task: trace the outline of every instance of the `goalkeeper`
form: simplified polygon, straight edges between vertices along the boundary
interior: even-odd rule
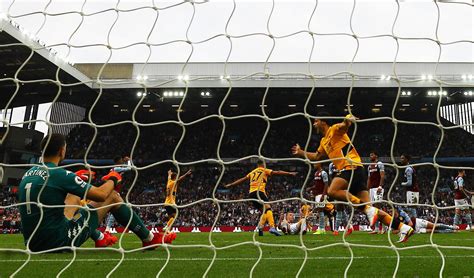
[[[165,236],[159,233],[151,233],[145,226],[142,221],[132,209],[123,203],[123,199],[113,190],[122,180],[120,173],[112,172],[102,178],[104,182],[100,187],[94,187],[73,173],[57,167],[65,157],[67,145],[65,137],[60,134],[51,134],[48,142],[48,137],[44,138],[41,144],[44,165],[35,166],[28,170],[23,177],[19,187],[19,202],[23,204],[19,206],[22,222],[22,229],[26,248],[36,252],[41,251],[67,249],[73,246],[81,246],[97,228],[99,223],[103,221],[108,212],[112,213],[121,225],[128,226],[141,240],[145,249],[153,249],[162,243],[170,243],[176,238],[176,234],[169,234]],[[80,208],[80,201],[83,197],[92,201],[88,206],[94,210]]]

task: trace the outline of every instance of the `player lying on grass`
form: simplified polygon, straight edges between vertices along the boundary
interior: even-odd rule
[[[398,218],[400,221],[410,226],[414,229],[416,233],[431,233],[433,229],[435,233],[436,232],[444,233],[449,232],[454,232],[458,228],[455,226],[448,225],[441,223],[437,223],[435,224],[427,220],[419,218],[411,217],[401,208],[397,207],[397,208],[394,214],[394,217]],[[398,230],[394,230],[394,233],[398,233]]]
[[[295,217],[293,213],[288,213],[284,214],[281,214],[280,217],[278,226],[281,231],[286,235],[294,235],[302,233],[302,234],[306,234],[307,231],[306,220],[304,217],[300,217],[299,221],[295,222]]]
[[[360,205],[356,207],[363,211],[367,217],[372,228],[378,220],[387,225],[392,223],[392,229],[400,230],[400,237],[399,242],[405,242],[415,231],[409,226],[402,223],[396,219],[392,222],[392,217],[383,211],[371,206],[366,182],[366,178],[363,166],[361,162],[361,158],[352,143],[347,133],[349,128],[356,119],[353,115],[347,115],[342,123],[331,125],[329,120],[321,117],[326,117],[330,115],[326,113],[320,113],[314,121],[313,125],[318,133],[323,135],[317,151],[312,153],[302,150],[298,144],[292,147],[292,153],[297,156],[310,159],[312,161],[320,161],[326,156],[333,162],[339,172],[332,180],[328,189],[328,195],[336,200],[350,202],[353,204],[359,204],[366,203],[366,205]]]
[[[28,170],[23,177],[19,187],[19,202],[23,204],[19,206],[22,222],[22,227],[25,244],[28,249],[36,252],[56,249],[56,251],[68,249],[72,246],[81,246],[91,235],[109,212],[114,213],[115,218],[121,225],[129,227],[143,242],[143,247],[150,249],[155,249],[159,243],[170,243],[176,238],[175,234],[164,235],[157,233],[151,233],[145,226],[142,221],[132,209],[123,203],[123,199],[113,190],[121,181],[121,176],[116,172],[111,172],[102,178],[103,184],[96,188],[73,173],[57,166],[65,158],[66,150],[66,138],[60,134],[51,134],[51,136],[44,138],[41,144],[44,165],[35,166]],[[85,198],[92,201],[87,205],[95,211],[80,207],[80,201]]]

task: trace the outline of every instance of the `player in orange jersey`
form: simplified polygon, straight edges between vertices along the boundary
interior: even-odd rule
[[[168,172],[168,176],[166,188],[165,209],[169,218],[165,227],[163,230],[168,231],[175,219],[177,211],[174,206],[176,203],[176,195],[178,187],[187,176],[191,175],[191,170],[189,170],[183,175],[178,178],[177,173],[170,170]]]
[[[329,114],[323,112],[318,115],[313,124],[318,133],[323,135],[318,148],[316,152],[309,152],[305,151],[297,144],[292,147],[292,152],[295,156],[306,157],[313,161],[320,161],[326,156],[332,161],[339,172],[333,179],[328,189],[328,195],[332,198],[342,201],[348,201],[358,206],[366,215],[371,226],[375,225],[376,221],[380,219],[381,222],[387,225],[391,225],[392,229],[400,231],[400,235],[399,242],[405,242],[415,231],[409,226],[400,222],[397,218],[392,219],[390,215],[370,205],[370,200],[367,188],[365,171],[361,162],[361,158],[352,143],[347,133],[350,126],[358,119],[352,115],[347,115],[341,123],[331,125],[328,118]],[[358,205],[363,203],[367,205]]]
[[[296,176],[297,172],[276,171],[266,168],[263,160],[259,160],[255,169],[245,176],[225,186],[227,188],[249,181],[250,182],[249,197],[252,201],[253,206],[261,211],[262,211],[263,215],[258,226],[259,236],[263,236],[263,229],[264,225],[268,222],[270,228],[269,232],[277,236],[282,235],[276,229],[274,220],[273,215],[270,204],[266,203],[262,204],[261,202],[268,202],[268,198],[266,190],[266,185],[269,177],[276,175]]]

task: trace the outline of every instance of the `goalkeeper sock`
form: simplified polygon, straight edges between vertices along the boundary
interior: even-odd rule
[[[460,223],[460,215],[459,214],[455,214],[454,219],[454,225],[459,225]]]
[[[170,217],[170,218],[167,222],[167,226],[168,228],[171,227],[172,224],[175,218],[174,217]]]
[[[466,221],[468,226],[472,226],[472,222],[471,213],[466,213],[464,218],[465,218]]]
[[[114,211],[113,210],[113,214],[118,223],[125,227],[131,219],[129,227],[141,240],[146,240],[149,236],[150,232],[143,223],[137,214],[130,208],[122,204],[119,208]]]
[[[273,215],[273,213],[271,209],[268,209],[266,212],[266,220],[269,224],[271,228],[272,226],[274,229],[275,225]]]
[[[325,216],[324,212],[320,212],[319,215],[319,225],[318,229],[323,230],[325,229]]]
[[[100,240],[102,240],[104,237],[103,233],[101,232],[97,229],[96,229],[92,231],[91,232],[91,236],[90,234],[91,239],[95,241]]]

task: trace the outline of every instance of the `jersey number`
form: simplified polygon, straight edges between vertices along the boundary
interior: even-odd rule
[[[253,182],[257,181],[261,175],[263,173],[261,172],[257,172],[253,174],[251,180]]]
[[[26,203],[27,214],[31,214],[31,204],[28,202],[30,202],[30,198],[32,183],[28,183],[25,185],[26,193],[26,199],[27,205]]]

